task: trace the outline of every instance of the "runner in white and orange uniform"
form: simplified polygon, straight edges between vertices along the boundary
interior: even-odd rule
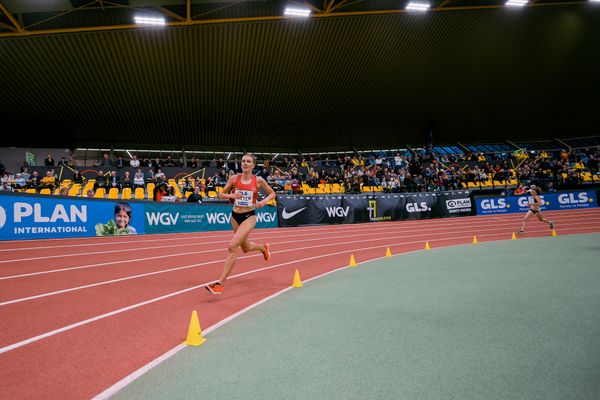
[[[235,264],[237,256],[237,249],[241,248],[243,252],[258,251],[262,252],[265,260],[269,260],[269,243],[259,245],[248,240],[248,236],[255,227],[257,221],[255,208],[262,208],[270,201],[275,198],[276,194],[263,178],[251,174],[256,164],[256,159],[254,155],[248,153],[243,156],[241,164],[242,173],[231,177],[219,195],[220,199],[228,199],[234,204],[232,212],[231,219],[234,235],[229,244],[228,249],[229,253],[224,265],[223,271],[219,280],[208,285],[206,289],[215,294],[221,294],[225,283]],[[269,194],[264,199],[257,202],[260,187]]]

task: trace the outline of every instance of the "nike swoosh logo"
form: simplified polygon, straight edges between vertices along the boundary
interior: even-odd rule
[[[285,219],[289,219],[291,218],[305,209],[307,208],[305,207],[302,208],[297,210],[289,213],[284,209],[282,212],[282,218]]]

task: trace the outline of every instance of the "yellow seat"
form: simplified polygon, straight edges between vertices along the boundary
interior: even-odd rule
[[[98,188],[95,193],[94,196],[94,198],[104,198],[105,194],[105,188]]]
[[[27,188],[25,192],[29,194],[35,194],[36,192],[36,190],[32,188],[28,189]]]
[[[127,188],[129,187],[125,188],[124,187],[122,194],[122,199],[127,200],[131,199],[131,192],[132,194],[131,188]]]
[[[138,199],[142,200],[146,198],[145,197],[144,189],[139,187],[135,189],[135,199]]]
[[[208,192],[208,197],[211,198],[216,198],[217,196],[217,192],[213,190],[212,190]]]
[[[109,199],[118,199],[119,197],[119,193],[118,189],[113,187],[109,189],[108,196]]]
[[[40,190],[40,194],[45,195],[50,195],[51,193],[50,189],[46,188]]]
[[[147,198],[150,199],[154,199],[154,193],[155,184],[153,183],[148,183],[147,186]]]

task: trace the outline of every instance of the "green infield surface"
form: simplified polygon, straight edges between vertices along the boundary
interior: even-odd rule
[[[116,399],[345,399],[600,399],[600,233],[501,241],[414,252],[359,264],[307,282],[268,301],[206,335],[207,340],[201,347],[187,347],[148,372],[112,397]]]

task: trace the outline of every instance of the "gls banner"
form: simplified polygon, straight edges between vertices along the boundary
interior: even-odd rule
[[[152,233],[188,232],[205,231],[226,230],[231,229],[231,206],[206,205],[179,205],[158,203],[145,205],[145,232]],[[257,223],[257,228],[266,228],[277,227],[277,213],[275,207],[268,206],[260,209],[256,209]]]
[[[542,201],[541,210],[557,210],[598,207],[595,191],[575,191],[573,192],[547,193],[540,196]],[[505,214],[512,213],[521,213],[526,212],[529,208],[528,203],[533,202],[532,196],[527,195],[522,196],[501,197],[483,198],[477,198],[476,203],[477,215]]]
[[[294,226],[310,224],[354,223],[442,217],[468,215],[472,214],[470,195],[470,191],[459,191],[455,192],[394,194],[384,195],[341,195],[319,196],[278,196],[279,226]]]
[[[73,237],[125,235],[144,233],[144,224],[142,223],[143,205],[132,203],[116,201],[99,201],[49,196],[20,195],[0,195],[0,239],[5,240],[12,240]]]

